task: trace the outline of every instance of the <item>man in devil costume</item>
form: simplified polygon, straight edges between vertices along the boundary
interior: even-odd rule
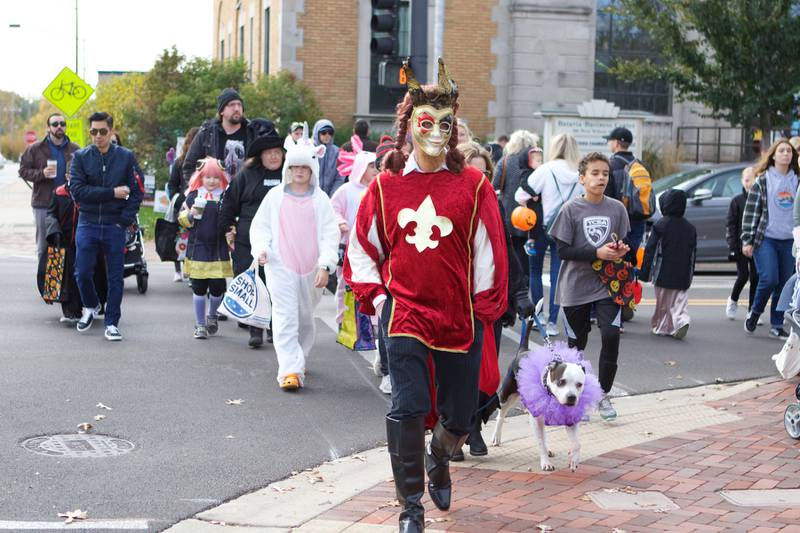
[[[384,171],[371,183],[361,202],[344,264],[344,276],[367,314],[376,313],[381,321],[383,340],[387,351],[392,389],[392,408],[386,419],[388,444],[398,499],[401,503],[400,531],[406,533],[424,532],[424,509],[421,503],[427,470],[429,495],[438,509],[447,510],[451,501],[450,458],[462,446],[475,421],[484,322],[495,322],[507,308],[508,269],[503,229],[495,193],[483,173],[467,165],[457,147],[458,90],[440,58],[438,85],[420,85],[407,63],[403,67],[409,91],[397,108],[397,134],[394,149],[385,156]],[[425,447],[425,416],[431,408],[428,357],[433,358],[437,409],[440,416],[429,444]],[[402,151],[410,127],[414,150],[408,158]]]

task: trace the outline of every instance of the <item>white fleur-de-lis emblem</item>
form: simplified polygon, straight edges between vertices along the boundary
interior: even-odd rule
[[[420,205],[416,211],[409,208],[402,209],[398,214],[397,220],[401,228],[405,228],[408,223],[412,222],[416,222],[416,226],[413,234],[408,234],[405,238],[408,243],[415,245],[416,249],[421,253],[428,248],[433,249],[439,246],[439,241],[431,239],[434,227],[439,227],[440,239],[452,233],[453,227],[451,220],[446,217],[437,215],[431,196],[429,194]]]

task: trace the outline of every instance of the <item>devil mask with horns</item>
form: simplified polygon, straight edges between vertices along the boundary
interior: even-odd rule
[[[407,81],[408,93],[398,106],[397,121],[398,134],[395,143],[395,150],[387,156],[386,164],[389,169],[397,173],[402,167],[406,158],[401,152],[409,127],[416,149],[431,157],[439,157],[446,153],[447,165],[450,170],[458,174],[463,166],[463,159],[455,148],[457,137],[457,125],[456,114],[458,107],[458,88],[456,83],[450,78],[443,60],[438,58],[438,83],[434,85],[420,85],[407,61],[402,65],[402,71]]]

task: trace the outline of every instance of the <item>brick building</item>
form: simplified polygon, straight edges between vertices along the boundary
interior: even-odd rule
[[[605,66],[620,57],[657,57],[658,52],[645,40],[626,31],[606,9],[614,0],[402,0],[400,15],[399,49],[402,55],[407,54],[412,10],[425,10],[427,71],[417,77],[435,81],[436,57],[444,56],[450,72],[461,88],[461,114],[477,136],[485,139],[520,128],[542,132],[543,120],[535,114],[540,111],[574,110],[578,104],[596,98],[612,101],[624,110],[646,112],[645,135],[653,141],[677,141],[682,126],[726,127],[725,123],[702,118],[700,105],[676,101],[669,86],[662,82],[623,83],[605,72]],[[402,91],[390,91],[377,84],[377,59],[370,51],[371,0],[214,0],[215,59],[244,58],[253,76],[288,69],[306,81],[316,93],[324,114],[338,125],[350,125],[356,117],[368,118],[376,130],[389,127],[393,105]]]

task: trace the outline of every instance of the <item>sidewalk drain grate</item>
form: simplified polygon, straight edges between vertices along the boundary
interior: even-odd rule
[[[631,493],[618,491],[614,489],[606,489],[608,490],[594,491],[587,494],[596,505],[602,509],[616,511],[653,511],[664,512],[674,510],[679,510],[678,506],[661,492],[651,491]]]
[[[793,507],[800,507],[800,489],[770,489],[766,490],[750,489],[745,490],[734,490],[720,491],[720,495],[734,505],[745,507],[780,507],[784,508]]]
[[[20,444],[25,449],[37,454],[56,457],[79,458],[100,458],[123,455],[133,450],[135,446],[133,442],[121,438],[96,434],[57,434],[34,437],[25,440]]]

